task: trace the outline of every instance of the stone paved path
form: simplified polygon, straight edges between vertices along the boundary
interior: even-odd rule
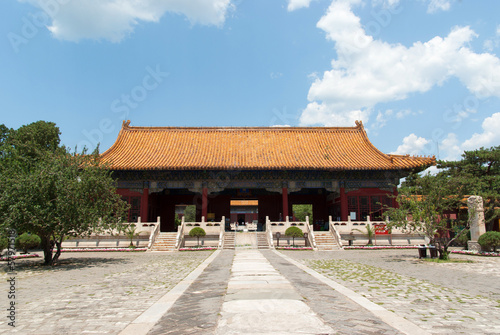
[[[436,264],[419,261],[415,250],[318,252],[255,250],[238,250],[223,250],[218,255],[152,329],[146,329],[152,334],[221,334],[248,333],[249,326],[254,326],[255,333],[276,333],[276,328],[270,332],[263,327],[265,319],[272,320],[268,310],[283,311],[287,309],[303,311],[320,329],[302,333],[361,334],[401,334],[370,312],[345,297],[342,289],[334,290],[308,273],[312,268],[382,307],[393,312],[432,334],[500,334],[500,259],[461,256],[456,258],[471,260],[475,263],[458,263]],[[7,326],[5,316],[0,318],[0,333],[37,334],[118,334],[163,297],[213,253],[208,251],[183,253],[79,253],[63,255],[63,266],[50,268],[34,265],[38,260],[18,260],[17,265],[16,330]],[[6,307],[7,274],[1,273],[0,306],[3,311]],[[289,261],[279,255],[285,255],[294,259]],[[282,311],[278,321],[287,317]],[[300,262],[300,268],[290,262]]]
[[[453,257],[465,260],[470,260],[475,263],[450,263],[438,264],[415,260],[414,252],[397,250],[389,252],[378,253],[386,260],[367,256],[366,251],[358,253],[359,257],[352,251],[340,253],[324,253],[286,252],[289,256],[301,261],[308,266],[361,294],[370,300],[405,318],[433,334],[500,334],[500,300],[498,300],[498,291],[500,287],[500,259],[483,259],[471,256],[463,257]],[[478,280],[465,284],[463,280],[468,277]],[[487,288],[485,283],[494,283]],[[413,273],[417,268],[420,273]],[[463,283],[460,288],[457,283]],[[407,255],[413,255],[410,259]]]
[[[46,335],[61,334],[117,334],[139,315],[173,287],[210,255],[210,251],[192,253],[146,253],[142,252],[130,253],[104,252],[64,253],[61,257],[61,265],[52,268],[39,265],[41,259],[28,259],[16,261],[17,275],[16,298],[15,302],[17,307],[16,328],[7,326],[5,313],[0,312],[0,333],[9,333]],[[1,311],[5,310],[9,301],[7,297],[6,266],[2,262],[3,270],[0,276],[0,297]]]
[[[209,334],[214,332],[216,327],[227,286],[227,281],[229,280],[232,261],[233,261],[234,251],[225,250],[215,259],[176,302],[172,307],[148,333],[150,335],[173,334]]]
[[[221,315],[215,334],[325,334],[334,333],[333,329],[325,324],[309,307],[287,279],[278,272],[258,250],[241,250],[236,252],[232,267],[226,295],[221,311]]]
[[[334,329],[336,334],[356,335],[371,334],[401,334],[401,333],[383,322],[372,314],[330,287],[304,272],[299,270],[293,265],[272,251],[268,250],[262,250],[264,255],[278,271],[286,277],[294,286],[297,290],[299,294],[307,299],[307,304],[329,325]]]

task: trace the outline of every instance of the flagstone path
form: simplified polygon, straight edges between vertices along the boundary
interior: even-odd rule
[[[352,251],[327,252],[259,250],[237,247],[236,251],[152,253],[67,253],[62,256],[62,266],[51,268],[36,265],[40,260],[18,260],[16,278],[16,329],[7,325],[6,313],[0,320],[0,334],[152,334],[395,334],[500,334],[500,259],[465,256],[455,257],[474,261],[470,263],[435,264],[418,260],[416,250]],[[0,273],[0,311],[7,308],[8,274]],[[5,272],[5,263],[0,263]]]

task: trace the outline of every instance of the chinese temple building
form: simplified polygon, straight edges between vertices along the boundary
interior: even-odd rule
[[[293,204],[311,204],[314,223],[326,222],[329,216],[338,221],[345,221],[348,217],[361,222],[369,216],[372,221],[382,220],[383,204],[395,205],[392,195],[396,194],[399,180],[413,171],[420,171],[436,163],[434,157],[419,157],[385,154],[379,151],[369,140],[361,122],[354,127],[134,127],[128,121],[123,123],[118,137],[112,147],[102,154],[102,161],[108,164],[117,180],[118,193],[131,204],[128,221],[135,221],[139,215],[143,222],[160,216],[162,232],[176,231],[176,206],[195,205],[197,221],[202,219],[220,221],[223,216],[229,220],[249,219],[263,223],[266,217],[278,222],[292,216]]]

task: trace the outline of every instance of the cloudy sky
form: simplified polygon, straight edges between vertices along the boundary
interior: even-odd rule
[[[434,155],[441,159],[458,159],[463,151],[500,144],[500,0],[205,0],[2,0],[0,5],[0,122],[14,128],[39,120],[53,121],[61,128],[63,144],[72,147],[94,147],[100,142],[101,153],[113,144],[123,120],[130,119],[135,126],[355,126],[355,120],[362,120],[372,142],[383,152],[419,155]]]

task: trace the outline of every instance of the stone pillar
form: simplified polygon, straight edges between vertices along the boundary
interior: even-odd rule
[[[468,199],[468,210],[470,223],[470,227],[471,239],[468,243],[468,249],[473,250],[480,251],[481,249],[480,245],[477,242],[480,236],[486,232],[485,225],[484,212],[483,201],[482,197],[478,196],[470,196]]]

